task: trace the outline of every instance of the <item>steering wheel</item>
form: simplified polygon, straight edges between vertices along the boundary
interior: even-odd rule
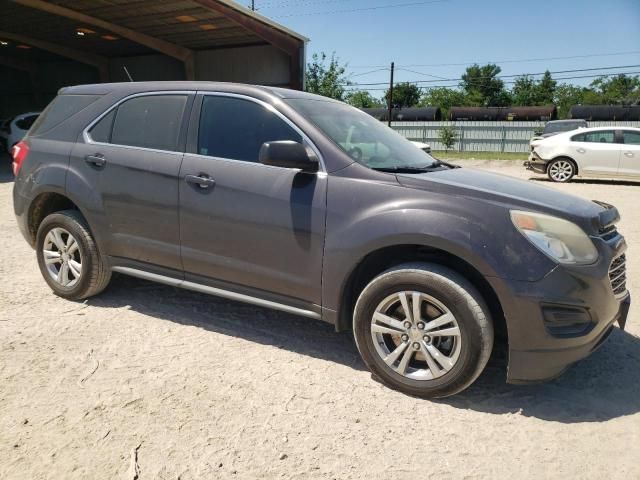
[[[357,147],[353,147],[348,151],[348,155],[353,159],[356,161],[360,161],[362,158],[363,154],[361,149]]]

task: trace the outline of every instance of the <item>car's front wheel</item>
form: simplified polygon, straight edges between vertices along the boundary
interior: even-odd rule
[[[55,293],[62,297],[74,300],[80,300],[98,294],[108,285],[111,275],[111,271],[105,260],[100,254],[85,219],[77,210],[66,210],[49,215],[44,219],[39,227],[36,238],[36,250],[39,267],[46,282]]]
[[[565,158],[559,158],[554,160],[549,164],[547,168],[547,172],[548,176],[552,181],[562,183],[568,182],[574,177],[576,170],[574,163],[570,160]]]
[[[384,383],[405,393],[426,398],[434,398],[450,396],[467,388],[482,372],[490,356],[493,344],[493,327],[487,307],[477,290],[464,278],[456,272],[437,264],[419,263],[398,266],[378,276],[365,287],[356,303],[353,328],[358,350],[370,370]]]

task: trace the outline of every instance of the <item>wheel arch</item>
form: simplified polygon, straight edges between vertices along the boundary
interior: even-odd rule
[[[547,164],[547,171],[548,173],[548,168],[554,161],[562,159],[570,161],[573,165],[575,169],[575,171],[574,175],[578,175],[579,173],[579,166],[577,162],[573,158],[568,156],[569,155],[558,155],[551,159]]]
[[[46,191],[38,194],[31,202],[28,209],[27,220],[27,224],[28,232],[32,245],[35,244],[36,236],[40,225],[47,216],[54,213],[66,210],[76,210],[81,214],[88,223],[87,217],[79,206],[65,194],[51,191]],[[90,232],[92,232],[90,225],[89,227]]]
[[[344,331],[352,329],[353,309],[360,294],[366,285],[374,278],[389,268],[410,262],[422,261],[442,265],[458,273],[468,280],[481,294],[487,305],[494,323],[494,329],[496,333],[496,339],[506,342],[508,338],[506,322],[502,305],[496,292],[480,271],[464,259],[444,250],[428,246],[413,244],[401,244],[381,248],[368,253],[352,270],[346,279],[341,295],[336,322],[336,331]]]

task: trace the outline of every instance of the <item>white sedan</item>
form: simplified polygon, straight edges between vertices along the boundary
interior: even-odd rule
[[[532,150],[525,166],[528,170],[548,175],[550,179],[556,182],[567,182],[576,177],[589,177],[617,179],[640,180],[640,128],[622,127],[598,127],[575,130],[532,142]]]
[[[3,143],[6,143],[5,147],[10,152],[12,147],[22,139],[37,119],[41,112],[30,112],[28,113],[21,114],[8,121],[3,127],[6,138]]]

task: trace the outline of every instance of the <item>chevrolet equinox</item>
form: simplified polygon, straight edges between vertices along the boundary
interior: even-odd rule
[[[630,301],[625,274],[625,241],[616,228],[620,213],[611,205],[582,199],[525,181],[456,166],[435,159],[369,115],[335,100],[278,88],[206,82],[143,82],[76,86],[62,89],[13,151],[15,215],[22,234],[35,249],[42,276],[56,295],[76,301],[98,294],[108,285],[112,271],[329,322],[339,331],[352,330],[359,353],[376,378],[395,389],[421,397],[443,397],[462,391],[482,373],[497,338],[508,347],[507,380],[513,384],[551,379],[598,347],[609,335],[616,321],[624,329]]]

